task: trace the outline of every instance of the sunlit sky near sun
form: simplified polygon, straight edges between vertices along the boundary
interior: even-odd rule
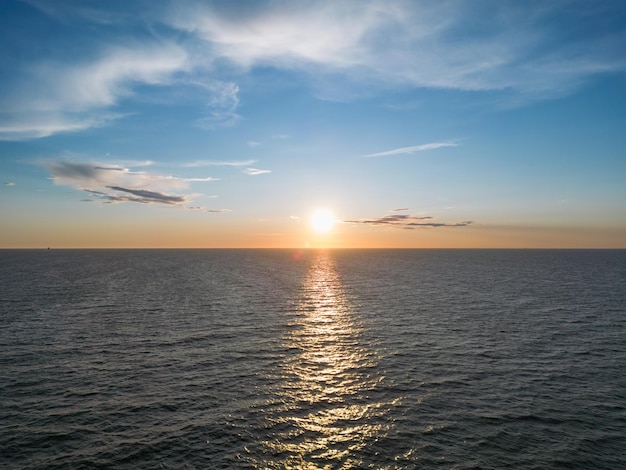
[[[31,247],[626,247],[626,2],[577,0],[481,1],[178,1],[2,0],[0,12],[0,248]]]

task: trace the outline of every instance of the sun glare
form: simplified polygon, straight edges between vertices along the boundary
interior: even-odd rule
[[[333,215],[330,211],[326,210],[316,210],[311,217],[310,221],[311,225],[315,232],[322,234],[330,232],[335,224],[335,219]]]

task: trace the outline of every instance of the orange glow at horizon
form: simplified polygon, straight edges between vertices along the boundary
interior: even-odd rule
[[[619,226],[608,229],[589,227],[555,226],[534,227],[516,226],[476,225],[465,227],[422,229],[411,230],[341,223],[335,223],[331,231],[317,234],[308,223],[295,223],[289,220],[268,220],[261,223],[246,221],[219,219],[220,225],[216,225],[215,217],[199,221],[186,217],[187,213],[180,213],[172,223],[165,224],[159,218],[137,219],[127,218],[121,222],[100,216],[59,225],[46,218],[25,220],[24,226],[14,225],[6,226],[0,235],[0,248],[250,248],[625,248],[626,232]]]

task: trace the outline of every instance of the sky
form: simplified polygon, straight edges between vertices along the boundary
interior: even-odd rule
[[[621,0],[436,1],[192,1],[0,0],[0,248],[215,248],[236,247],[299,248],[626,248],[626,3]]]

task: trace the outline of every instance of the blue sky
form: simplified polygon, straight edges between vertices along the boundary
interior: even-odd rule
[[[4,227],[0,232],[1,247],[178,246],[357,246],[626,247],[626,4],[621,1],[344,1],[340,2],[308,1],[14,1],[0,2],[0,213]],[[330,234],[314,234],[306,221],[317,208],[331,209],[338,222]]]

